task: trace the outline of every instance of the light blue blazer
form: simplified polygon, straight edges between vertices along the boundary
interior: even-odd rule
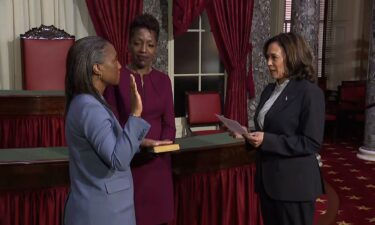
[[[139,146],[151,126],[141,118],[130,117],[123,129],[119,124],[111,110],[102,104],[91,95],[85,94],[81,94],[74,97],[70,105],[66,118],[65,130],[67,143],[69,150],[69,164],[71,188],[69,196],[66,203],[65,210],[64,221],[66,225],[136,225],[135,216],[133,194],[133,181],[130,167],[130,163],[135,153],[139,151]]]

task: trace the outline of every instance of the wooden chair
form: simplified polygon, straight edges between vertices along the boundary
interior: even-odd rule
[[[343,81],[339,89],[339,103],[338,112],[340,123],[344,129],[339,129],[344,131],[349,134],[349,128],[353,128],[360,139],[363,132],[363,128],[365,116],[366,94],[366,81]],[[353,132],[350,132],[352,137]],[[360,126],[357,125],[360,124]]]
[[[52,25],[50,26],[41,25],[39,28],[34,28],[21,35],[22,65],[23,63],[23,88],[26,90],[64,90],[65,85],[66,59],[69,48],[74,44],[75,38],[62,30],[58,29]]]
[[[317,219],[314,224],[319,225],[331,225],[334,223],[338,213],[340,202],[338,195],[332,186],[324,180],[324,184],[326,193],[324,197],[327,202],[326,201],[325,213],[323,214],[322,215],[320,211],[315,211],[317,218]],[[317,207],[316,210],[319,210]]]
[[[220,127],[220,123],[219,119],[214,114],[222,115],[222,111],[221,100],[219,92],[187,92],[186,95],[187,112],[186,116],[188,127],[189,133],[192,135],[205,135],[224,132]],[[207,129],[207,126],[213,126],[215,129]],[[199,127],[202,129],[195,129]]]
[[[331,138],[333,143],[335,143],[337,138],[337,129],[338,125],[337,108],[338,106],[336,97],[333,101],[331,98],[335,96],[331,94],[333,93],[332,92],[327,90],[326,86],[326,82],[327,78],[325,77],[322,77],[318,78],[318,86],[321,88],[325,95],[325,104],[326,108],[325,121],[326,124],[325,129],[325,137],[327,137]],[[330,133],[330,135],[327,134]]]

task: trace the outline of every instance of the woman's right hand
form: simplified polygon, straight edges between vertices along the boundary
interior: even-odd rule
[[[264,137],[264,132],[254,132],[250,133],[244,134],[244,136],[249,143],[256,148],[257,148],[261,145],[262,145]]]
[[[130,80],[131,98],[131,115],[138,117],[140,117],[142,112],[143,107],[142,104],[142,100],[140,95],[138,92],[136,83],[133,74],[130,74]]]

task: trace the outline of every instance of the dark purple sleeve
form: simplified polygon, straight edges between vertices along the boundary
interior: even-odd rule
[[[115,87],[111,85],[108,85],[105,90],[103,94],[103,96],[107,102],[110,106],[114,114],[119,121],[119,115],[118,111],[116,98],[115,91]]]
[[[168,92],[166,96],[166,103],[165,108],[163,113],[162,124],[162,131],[161,138],[162,140],[166,139],[174,141],[175,139],[176,132],[175,123],[175,118],[174,111],[173,98],[171,82],[168,76],[166,75],[167,78],[165,82],[165,91]]]

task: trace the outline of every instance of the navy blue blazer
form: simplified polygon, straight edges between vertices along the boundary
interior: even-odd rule
[[[323,140],[325,116],[325,102],[322,90],[316,85],[306,80],[290,80],[290,81],[266,114],[263,127],[264,139],[262,144],[257,151],[257,168],[255,182],[257,192],[262,188],[273,200],[294,201],[311,201],[324,192],[323,184],[320,169],[315,155],[319,150]],[[271,83],[265,88],[261,95],[260,101],[255,114],[255,126],[257,130],[260,130],[257,120],[259,111],[271,95],[275,87],[275,83]]]
[[[69,196],[66,203],[64,221],[66,225],[118,225],[122,224],[135,225],[134,199],[133,181],[130,167],[130,163],[135,153],[139,151],[139,146],[149,129],[150,125],[141,118],[131,117],[122,129],[116,118],[109,108],[103,105],[91,95],[85,94],[81,94],[74,97],[70,105],[66,118],[65,130],[66,138],[69,150],[69,164],[71,188]]]

